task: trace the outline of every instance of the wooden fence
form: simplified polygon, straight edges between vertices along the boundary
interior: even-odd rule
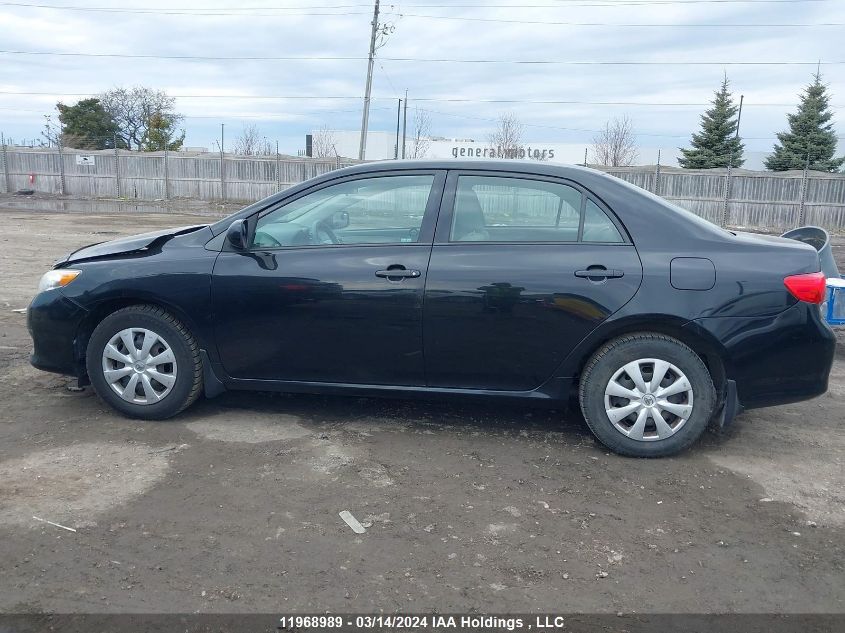
[[[321,159],[280,156],[248,157],[210,153],[157,152],[143,153],[111,150],[93,151],[46,149],[23,149],[6,147],[0,154],[4,175],[3,191],[10,192],[26,189],[52,194],[96,198],[115,198],[149,200],[184,198],[203,200],[251,202],[308,179],[357,162],[339,158]]]
[[[99,151],[4,148],[0,148],[0,191],[13,192],[24,189],[78,197],[159,200],[181,198],[251,202],[299,182],[356,162],[348,159],[319,159],[282,156],[248,157],[210,153]],[[656,194],[718,224],[756,228],[782,229],[812,223],[837,232],[845,229],[845,175],[814,172],[757,172],[742,170],[697,170],[647,166],[604,169],[609,173]]]
[[[611,174],[656,194],[717,224],[754,228],[788,228],[811,224],[838,231],[845,229],[845,174],[832,174],[812,171],[764,172],[719,169],[707,170],[686,170],[678,168],[629,167],[605,169]]]

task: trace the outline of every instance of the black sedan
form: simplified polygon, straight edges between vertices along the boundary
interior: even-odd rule
[[[63,259],[44,276],[27,314],[36,368],[75,376],[123,414],[146,419],[171,418],[200,397],[235,389],[370,395],[479,396],[565,406],[576,400],[590,429],[609,449],[633,456],[665,456],[692,445],[709,423],[726,424],[742,409],[810,399],[825,392],[834,352],[834,336],[819,314],[825,285],[817,253],[808,245],[785,239],[727,231],[638,188],[591,169],[509,161],[400,162],[362,164],[307,181],[254,204],[217,223],[146,234],[82,248]]]

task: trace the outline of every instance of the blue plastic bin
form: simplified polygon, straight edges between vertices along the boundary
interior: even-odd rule
[[[825,305],[823,307],[823,313],[827,322],[831,325],[845,325],[845,279],[839,278],[831,278],[827,280],[827,293]]]

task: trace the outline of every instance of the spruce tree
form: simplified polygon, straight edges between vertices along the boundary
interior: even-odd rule
[[[730,161],[731,167],[740,167],[744,162],[743,154],[744,146],[741,140],[736,135],[738,120],[738,108],[733,102],[729,87],[729,79],[725,77],[719,90],[716,91],[711,107],[701,116],[701,131],[693,134],[690,148],[680,148],[682,155],[678,160],[680,166],[689,169],[704,169],[726,167]]]
[[[828,172],[838,171],[845,162],[845,157],[835,158],[837,139],[831,121],[832,117],[826,87],[822,82],[821,76],[817,71],[812,82],[800,96],[800,102],[796,113],[788,115],[789,131],[778,133],[773,153],[765,161],[765,165],[769,170],[779,171],[803,169],[809,160],[809,169]]]

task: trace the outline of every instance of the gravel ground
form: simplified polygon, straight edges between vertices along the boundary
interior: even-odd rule
[[[173,421],[151,423],[122,419],[89,391],[69,392],[66,378],[33,370],[27,362],[30,346],[23,313],[39,277],[60,254],[88,243],[162,227],[196,223],[196,216],[148,212],[57,213],[40,201],[17,207],[0,198],[0,402],[0,612],[66,612],[429,611],[536,612],[551,610],[595,613],[845,612],[845,408],[845,336],[841,335],[829,393],[810,402],[746,413],[724,434],[709,433],[692,451],[668,460],[632,460],[606,453],[579,421],[550,410],[471,404],[231,393],[198,404]],[[348,509],[367,529],[355,535],[337,514]],[[845,240],[837,239],[836,255],[843,265]],[[74,533],[37,520],[33,516],[74,528]]]

